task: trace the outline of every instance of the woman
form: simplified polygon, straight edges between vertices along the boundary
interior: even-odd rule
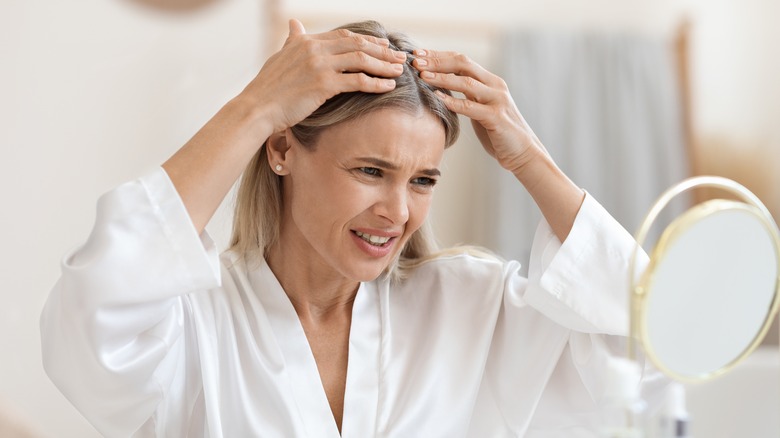
[[[364,22],[319,35],[307,35],[299,21],[291,20],[289,37],[281,51],[271,57],[248,87],[224,107],[158,171],[109,192],[99,200],[96,225],[86,244],[64,260],[62,277],[52,291],[42,316],[44,363],[49,376],[92,423],[107,436],[523,436],[585,436],[596,427],[598,401],[605,387],[602,372],[612,344],[627,325],[624,307],[626,261],[634,243],[606,212],[557,168],[516,108],[502,80],[460,54],[416,49],[402,36],[389,34],[376,22]],[[484,148],[528,189],[545,216],[534,243],[528,280],[518,275],[519,264],[455,250],[437,254],[425,224],[444,149],[455,141],[458,131],[457,113],[469,117]],[[244,168],[236,209],[232,248],[219,258],[203,228]],[[445,90],[462,92],[462,99]]]

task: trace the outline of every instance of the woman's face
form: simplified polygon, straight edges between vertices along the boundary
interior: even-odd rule
[[[291,144],[285,159],[289,174],[284,180],[284,205],[280,241],[286,251],[292,249],[297,262],[312,273],[321,272],[356,281],[369,281],[378,277],[400,251],[409,238],[422,224],[428,213],[445,146],[445,131],[440,121],[428,112],[412,115],[397,109],[385,109],[372,112],[355,120],[336,125],[323,131],[314,147],[307,150],[288,134],[288,140]]]

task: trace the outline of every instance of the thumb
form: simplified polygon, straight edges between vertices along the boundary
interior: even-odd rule
[[[295,19],[289,19],[289,37],[306,34],[306,31],[303,25],[299,20]]]

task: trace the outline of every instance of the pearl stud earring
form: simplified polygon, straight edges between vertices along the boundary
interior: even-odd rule
[[[281,164],[277,164],[275,167],[275,169],[277,172],[281,172],[283,168]]]

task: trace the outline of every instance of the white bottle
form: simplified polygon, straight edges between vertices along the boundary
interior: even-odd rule
[[[645,411],[646,405],[640,395],[640,372],[636,363],[625,358],[612,358],[608,364],[608,370],[605,395],[601,406],[602,418],[600,433],[600,438],[645,438]]]
[[[658,438],[690,438],[689,423],[689,417],[685,405],[685,389],[680,383],[673,383],[668,388],[666,394],[665,402],[658,421]]]

